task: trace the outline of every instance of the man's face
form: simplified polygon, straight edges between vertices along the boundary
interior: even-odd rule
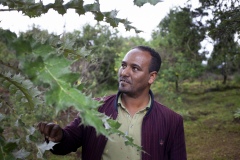
[[[151,56],[149,52],[138,50],[140,49],[135,48],[135,49],[130,50],[125,56],[122,61],[122,64],[119,70],[118,75],[119,87],[119,91],[130,95],[133,96],[139,95],[139,94],[148,92],[150,88],[150,86],[153,82],[154,80],[152,74],[153,73],[149,73],[149,67],[151,60]]]

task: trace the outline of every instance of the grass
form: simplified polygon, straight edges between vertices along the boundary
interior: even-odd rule
[[[181,103],[178,107],[172,108],[177,112],[183,115],[184,119],[185,134],[187,150],[187,154],[188,160],[240,160],[240,120],[235,118],[234,119],[234,114],[240,107],[240,86],[231,87],[233,84],[226,85],[222,85],[218,82],[214,83],[201,84],[200,82],[196,82],[192,83],[187,82],[181,85],[181,91],[178,95],[178,102]],[[55,156],[48,154],[49,160],[62,159],[68,160],[81,159],[74,155],[77,155],[73,153],[63,157]],[[167,106],[171,106],[174,102],[165,101],[165,96],[156,93],[157,89],[154,91],[156,99]],[[107,93],[112,94],[116,92],[110,91]]]
[[[195,94],[185,93],[181,94],[181,96],[185,105],[184,110],[189,113],[185,116],[185,132],[187,149],[188,159],[191,160],[236,160],[240,159],[240,122],[233,117],[234,113],[240,106],[240,91],[238,88],[230,89],[229,86],[227,90],[221,89],[225,87],[221,85],[219,91],[209,92],[201,92],[197,95],[196,90],[192,89],[195,93]]]

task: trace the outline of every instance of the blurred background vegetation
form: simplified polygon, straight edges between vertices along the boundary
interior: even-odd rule
[[[184,116],[188,159],[193,160],[235,160],[240,159],[240,56],[239,33],[240,27],[239,18],[239,1],[218,1],[200,0],[201,6],[193,10],[190,5],[171,9],[168,15],[163,19],[152,33],[152,39],[147,41],[139,36],[129,37],[119,36],[117,27],[113,28],[112,20],[107,22],[111,25],[98,25],[92,26],[87,24],[78,30],[57,35],[50,33],[46,30],[42,30],[34,26],[26,32],[14,33],[9,30],[0,29],[0,123],[0,159],[35,159],[39,158],[54,159],[59,159],[59,156],[50,155],[50,152],[39,151],[38,141],[43,141],[35,130],[35,125],[40,121],[52,121],[64,126],[72,120],[80,109],[70,105],[58,109],[64,96],[60,95],[61,87],[72,87],[80,91],[84,95],[89,95],[93,97],[99,97],[117,93],[117,73],[124,55],[133,47],[139,45],[147,45],[157,50],[162,58],[162,65],[158,78],[152,87],[156,100]],[[212,52],[201,46],[201,41],[211,38]],[[75,153],[60,158],[62,159],[80,159],[81,149]],[[27,15],[35,14],[29,8],[21,8]],[[63,80],[70,86],[63,85],[55,86],[56,83],[60,84]],[[212,9],[212,19],[208,13],[208,9]],[[209,17],[206,22],[201,21],[204,17]],[[55,72],[57,76],[53,75],[50,79],[50,74]],[[6,3],[11,1],[3,1],[2,6]],[[54,69],[47,71],[52,65]],[[61,60],[66,59],[69,63]],[[26,2],[28,6],[33,5]]]

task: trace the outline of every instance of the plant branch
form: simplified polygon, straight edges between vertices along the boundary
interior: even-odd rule
[[[8,8],[10,9],[0,9],[0,12],[9,11],[19,11],[16,9],[12,9]]]

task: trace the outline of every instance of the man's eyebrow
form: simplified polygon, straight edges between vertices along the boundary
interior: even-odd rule
[[[140,69],[141,69],[143,68],[139,65],[134,63],[130,65],[133,67],[136,67]]]
[[[141,66],[135,63],[130,63],[132,64],[128,64],[129,65],[133,67],[143,68]],[[121,63],[123,64],[127,64],[127,63],[126,61],[122,61]]]

